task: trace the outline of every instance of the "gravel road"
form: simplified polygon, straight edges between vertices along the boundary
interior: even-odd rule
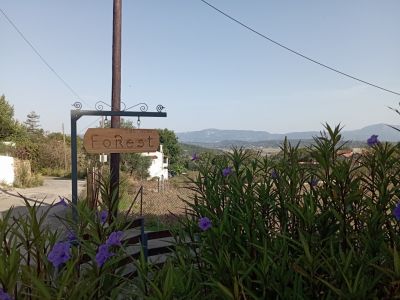
[[[36,201],[43,201],[43,205],[38,211],[38,215],[40,215],[47,210],[52,203],[57,203],[60,196],[71,200],[71,180],[66,180],[53,177],[45,177],[43,186],[23,189],[17,188],[6,189],[0,188],[0,219],[13,206],[12,216],[18,218],[24,218],[27,212],[26,207],[24,202],[18,194],[20,194],[29,199],[29,202],[33,204]],[[65,231],[65,226],[58,217],[65,218],[67,210],[71,210],[71,207],[65,207],[61,205],[52,205],[44,223],[45,226],[49,226],[53,230]],[[173,239],[171,238],[163,238],[161,239],[149,241],[149,248],[170,245]],[[164,261],[168,255],[162,254],[149,258],[152,263]],[[86,185],[85,181],[78,181],[78,192],[82,192]],[[141,232],[137,230],[133,230],[132,232],[135,236]],[[139,246],[135,246],[131,250],[138,249]]]
[[[54,177],[45,177],[43,186],[23,189],[19,188],[4,189],[0,188],[0,215],[2,215],[12,207],[14,207],[14,211],[13,215],[20,215],[25,213],[26,211],[24,202],[19,195],[20,194],[30,200],[31,204],[35,201],[44,201],[44,208],[53,203],[59,201],[59,197],[64,197],[71,200],[71,179],[61,179]],[[58,205],[51,209],[51,215],[65,215],[65,207]],[[78,181],[78,192],[82,191],[85,186],[85,181]]]

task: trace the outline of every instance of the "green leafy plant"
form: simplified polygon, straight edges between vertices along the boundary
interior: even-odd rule
[[[342,141],[339,126],[333,128],[327,125],[325,131],[305,150],[284,140],[279,157],[272,158],[244,149],[233,149],[231,153],[213,155],[205,154],[193,160],[198,173],[188,178],[187,188],[191,191],[191,197],[186,199],[187,213],[174,228],[173,252],[160,263],[146,259],[143,252],[138,259],[134,259],[121,239],[127,230],[127,216],[121,214],[110,217],[118,205],[116,195],[111,194],[106,179],[101,184],[101,197],[103,202],[94,207],[83,201],[77,205],[78,223],[69,211],[61,220],[67,230],[54,230],[44,225],[51,208],[26,202],[26,217],[15,217],[11,209],[0,222],[0,283],[3,291],[19,299],[220,299],[394,299],[400,297],[400,259],[398,254],[400,225],[400,146],[378,142],[376,135],[368,139],[368,146],[363,153],[344,156],[343,152],[347,145]],[[134,270],[131,276],[123,276],[127,269]],[[71,206],[63,199],[58,205]],[[74,234],[72,240],[67,232]]]
[[[339,126],[332,128],[326,124],[325,130],[305,152],[287,141],[282,144],[280,159],[272,159],[244,149],[233,149],[232,153],[214,156],[206,156],[196,159],[198,177],[189,180],[188,188],[193,192],[193,198],[186,200],[191,212],[181,223],[181,231],[177,239],[176,258],[170,259],[175,267],[183,260],[188,267],[194,265],[199,282],[194,283],[189,289],[199,291],[200,299],[338,299],[394,298],[400,296],[397,280],[399,232],[399,225],[393,211],[399,201],[399,146],[381,143],[374,137],[368,140],[370,146],[362,154],[346,157],[342,155],[347,143],[342,141]],[[167,279],[167,271],[171,272],[171,264],[159,274],[165,274],[152,287],[155,294],[160,295],[160,284]]]

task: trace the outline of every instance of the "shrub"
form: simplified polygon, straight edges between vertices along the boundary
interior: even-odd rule
[[[42,203],[36,203],[32,205],[25,199],[26,211],[19,215],[14,209],[10,209],[0,221],[0,236],[1,240],[0,255],[0,282],[2,291],[10,295],[14,299],[115,299],[120,296],[125,299],[126,289],[130,281],[122,277],[124,269],[118,268],[122,259],[129,258],[121,241],[122,234],[121,230],[125,230],[126,219],[121,217],[116,221],[111,223],[107,221],[107,215],[90,209],[83,201],[77,206],[78,224],[72,216],[69,204],[64,198],[58,203],[47,207]],[[68,211],[66,217],[58,218],[66,227],[56,228],[47,222],[53,206],[64,206]]]
[[[346,158],[338,154],[347,144],[341,141],[340,127],[332,128],[327,125],[326,130],[307,150],[307,156],[312,158],[311,163],[302,163],[298,147],[284,141],[280,160],[272,160],[242,149],[234,149],[232,153],[215,157],[205,157],[197,161],[199,173],[187,188],[193,191],[193,198],[187,202],[192,211],[181,223],[181,228],[177,235],[176,256],[153,279],[152,283],[142,281],[143,293],[150,298],[168,294],[173,298],[186,293],[197,294],[198,299],[391,299],[400,296],[399,224],[393,215],[393,210],[399,201],[399,186],[400,174],[399,161],[400,147],[384,143],[374,143],[361,157]],[[179,278],[185,282],[185,286],[174,286],[170,278]]]
[[[118,243],[126,223],[123,217],[111,218],[118,203],[108,189],[109,185],[104,182],[102,212],[92,209],[83,201],[77,206],[78,222],[69,214],[63,221],[74,235],[70,237],[42,226],[48,210],[43,214],[37,214],[37,207],[27,204],[28,218],[11,218],[9,212],[0,223],[0,281],[2,289],[16,298],[47,299],[304,299],[392,299],[400,297],[400,261],[399,257],[400,181],[400,146],[373,142],[363,155],[347,158],[339,155],[346,144],[341,140],[340,129],[327,126],[325,131],[307,150],[308,164],[301,160],[306,156],[286,140],[282,146],[281,158],[272,160],[253,152],[241,149],[233,149],[232,153],[215,156],[205,156],[197,160],[198,175],[189,179],[188,187],[193,196],[185,202],[190,208],[188,213],[174,229],[175,236],[174,253],[161,268],[147,263],[143,257],[136,261],[130,259],[123,244]],[[123,261],[136,264],[137,278],[125,278],[118,267]],[[58,205],[68,205],[64,200]]]
[[[70,176],[70,172],[65,170],[66,169],[60,168],[50,168],[46,167],[48,168],[43,168],[41,169],[41,173],[46,176],[63,177]]]
[[[27,161],[17,161],[15,171],[15,178],[14,185],[15,187],[26,188],[39,186],[43,185],[43,179],[41,174],[39,173],[32,173],[30,167],[30,163]]]

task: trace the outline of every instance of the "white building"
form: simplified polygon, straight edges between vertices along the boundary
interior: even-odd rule
[[[13,185],[14,183],[15,178],[14,163],[14,158],[9,156],[0,156],[0,183],[8,185]]]
[[[161,180],[167,180],[168,178],[168,158],[164,156],[163,147],[164,146],[160,145],[159,151],[153,152],[142,153],[142,155],[147,156],[151,158],[151,164],[148,170],[149,176],[151,178],[157,177]]]

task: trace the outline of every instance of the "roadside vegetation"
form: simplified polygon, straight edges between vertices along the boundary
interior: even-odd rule
[[[12,156],[17,159],[25,163],[24,168],[17,173],[15,186],[22,187],[32,187],[43,183],[42,176],[50,176],[70,178],[71,174],[71,140],[70,136],[59,132],[46,132],[41,128],[40,121],[40,115],[33,111],[27,115],[26,121],[20,123],[15,119],[13,106],[9,103],[3,94],[0,98],[0,154]],[[169,159],[169,167],[171,174],[178,175],[186,172],[190,154],[184,153],[174,132],[167,129],[159,129],[160,139],[165,154]],[[136,153],[121,154],[121,171],[126,173],[131,177],[139,180],[146,179],[149,175],[147,171],[151,163],[150,158]],[[87,173],[87,169],[95,168],[99,168],[103,165],[99,161],[99,156],[87,154],[83,146],[82,138],[78,135],[77,139],[78,147],[78,178],[85,178]],[[129,120],[121,119],[121,126],[127,128],[134,128],[133,123]],[[104,122],[103,127],[110,127],[109,122]]]
[[[121,211],[115,219],[111,218],[115,199],[107,191],[108,183],[101,184],[102,201],[92,208],[84,201],[79,202],[77,223],[69,212],[63,220],[65,228],[55,231],[44,226],[43,215],[35,213],[38,208],[27,203],[29,217],[16,219],[7,214],[0,223],[0,262],[2,267],[0,274],[1,293],[13,299],[394,299],[400,297],[400,261],[399,257],[400,233],[400,146],[380,142],[375,135],[368,139],[369,148],[361,155],[346,157],[338,154],[347,144],[341,140],[340,128],[326,126],[326,131],[306,150],[313,163],[303,163],[303,151],[286,141],[281,145],[282,155],[272,159],[250,150],[234,149],[229,153],[218,154],[200,153],[191,157],[195,168],[184,184],[186,192],[182,196],[186,209],[171,216],[175,219],[174,225],[163,224],[162,229],[169,229],[174,235],[173,251],[164,264],[155,266],[140,256],[132,256],[124,236],[127,231],[126,221],[132,220],[130,215]],[[71,210],[71,205],[65,198],[55,205]],[[133,276],[125,276],[127,268],[134,268]],[[160,224],[149,223],[154,228]]]
[[[324,131],[306,148],[284,141],[278,155],[270,157],[253,150],[234,148],[227,152],[202,151],[198,148],[182,148],[173,132],[166,129],[159,132],[175,176],[169,184],[174,187],[174,196],[158,190],[145,196],[148,214],[144,214],[146,230],[169,230],[175,238],[164,263],[155,264],[145,258],[144,237],[137,238],[134,247],[128,229],[136,220],[140,207],[131,200],[136,190],[132,186],[146,177],[146,160],[133,156],[123,156],[119,200],[110,192],[106,166],[98,180],[99,194],[95,202],[83,196],[75,207],[65,198],[50,206],[26,201],[24,218],[12,209],[3,214],[0,224],[0,299],[262,299],[400,299],[400,144],[381,143],[375,134],[366,140],[367,146],[362,153],[348,155],[348,143],[341,138],[341,128],[326,125]],[[41,174],[68,172],[65,160],[70,139],[59,133],[46,133],[40,129],[39,116],[32,111],[23,125],[14,120],[12,108],[2,95],[0,103],[0,140],[15,143],[1,146],[1,151],[30,162],[29,170],[22,164],[20,176],[21,186],[28,186]],[[98,165],[97,157],[85,154],[79,141],[79,170],[84,174],[86,169]],[[46,220],[54,207],[62,207],[66,213],[57,219],[64,225],[55,229]],[[178,205],[170,206],[172,197],[179,199]],[[155,193],[163,196],[156,201]]]

